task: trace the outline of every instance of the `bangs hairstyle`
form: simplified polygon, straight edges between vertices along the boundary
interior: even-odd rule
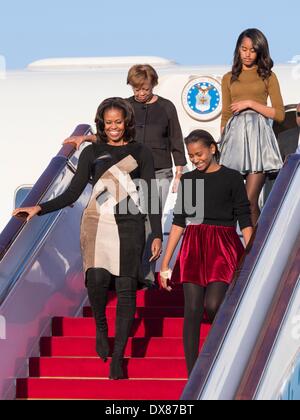
[[[269,45],[266,37],[260,30],[251,28],[246,30],[239,36],[234,54],[234,61],[232,69],[232,74],[231,83],[235,82],[239,77],[242,71],[243,65],[240,56],[240,50],[243,41],[245,37],[250,38],[253,44],[253,48],[257,54],[257,60],[256,64],[258,67],[257,71],[259,75],[264,81],[271,76],[272,70],[274,63],[270,55]]]
[[[141,87],[144,83],[148,81],[151,85],[153,88],[158,85],[158,75],[155,69],[151,66],[147,64],[143,65],[136,65],[130,68],[127,78],[127,84],[133,87],[137,88]]]
[[[203,144],[205,147],[210,148],[212,144],[213,145],[215,146],[215,156],[218,163],[220,158],[220,153],[218,147],[218,146],[212,135],[208,132],[204,130],[195,130],[189,134],[185,139],[184,141],[186,146],[190,145],[191,144],[199,142]]]
[[[117,109],[122,111],[125,121],[125,127],[124,140],[127,142],[134,142],[135,136],[135,121],[134,112],[132,107],[129,102],[124,99],[117,97],[113,97],[105,100],[99,105],[95,119],[96,126],[97,130],[96,136],[99,143],[103,142],[107,143],[107,137],[104,130],[105,126],[104,119],[104,114],[106,110],[113,109]]]

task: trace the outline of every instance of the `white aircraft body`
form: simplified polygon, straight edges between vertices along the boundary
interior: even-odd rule
[[[156,89],[156,93],[171,100],[176,106],[184,135],[197,128],[208,130],[218,140],[220,131],[221,95],[220,83],[223,75],[231,69],[227,66],[207,66],[185,67],[164,59],[153,57],[127,57],[117,58],[54,59],[37,61],[21,71],[7,71],[0,80],[0,122],[1,144],[0,175],[1,182],[0,233],[9,220],[14,204],[15,193],[21,186],[32,186],[47,166],[52,157],[56,155],[64,139],[70,135],[75,127],[81,123],[93,124],[97,107],[103,99],[114,96],[127,97],[132,96],[132,91],[126,84],[127,71],[134,63],[150,63],[158,70],[160,82]],[[279,79],[285,105],[297,104],[300,99],[300,65],[294,64],[279,65],[274,69]],[[200,83],[204,86],[208,83],[213,85],[216,90],[207,93],[195,92],[195,85]],[[192,93],[191,104],[189,102]]]

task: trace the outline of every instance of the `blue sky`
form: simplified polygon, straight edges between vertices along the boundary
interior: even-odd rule
[[[52,57],[82,56],[153,55],[174,59],[181,64],[230,64],[237,37],[241,31],[249,27],[258,27],[267,35],[275,62],[285,62],[291,59],[293,55],[300,54],[299,35],[295,29],[299,26],[300,0],[287,0],[282,3],[272,0],[254,0],[248,1],[229,0],[225,1],[179,0],[153,0],[149,2],[138,0],[53,0],[49,1],[39,0],[0,0],[0,55],[5,56],[7,69],[23,68],[33,60]]]

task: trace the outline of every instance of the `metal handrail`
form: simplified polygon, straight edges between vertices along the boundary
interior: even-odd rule
[[[57,154],[51,161],[49,165],[40,177],[22,204],[23,207],[30,207],[39,204],[54,181],[68,163],[68,160],[72,157],[75,152],[75,148],[71,145],[64,145]],[[26,225],[26,221],[12,217],[0,235],[0,262],[1,262],[20,233]],[[89,134],[91,127],[86,124],[81,124],[83,125],[78,125],[72,134],[72,136],[77,136]]]
[[[300,261],[300,236],[290,257],[276,293],[270,308],[263,327],[260,333],[248,364],[235,396],[235,400],[251,400],[255,399],[255,395],[268,363],[270,354],[272,350],[282,323],[287,311],[295,290],[299,283]]]

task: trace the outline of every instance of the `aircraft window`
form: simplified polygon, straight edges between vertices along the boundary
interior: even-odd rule
[[[19,208],[22,204],[25,199],[30,192],[32,188],[32,186],[22,186],[18,188],[15,194],[14,204],[14,208]]]

